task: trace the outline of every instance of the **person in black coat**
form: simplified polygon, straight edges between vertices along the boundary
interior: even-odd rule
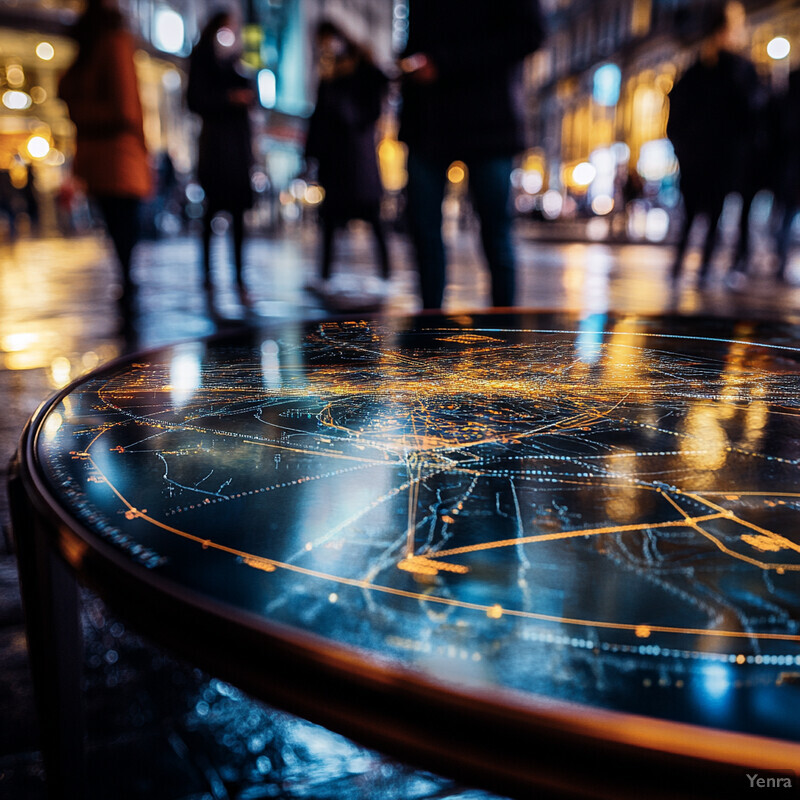
[[[403,78],[403,100],[399,136],[408,146],[408,219],[420,276],[424,308],[441,308],[445,284],[446,262],[441,230],[443,200],[447,168],[455,159],[465,162],[469,169],[469,183],[474,207],[480,220],[482,244],[492,277],[492,305],[513,306],[515,295],[515,255],[511,237],[510,178],[513,157],[525,147],[523,124],[523,60],[541,44],[543,29],[538,0],[409,0],[409,39],[400,65]]]
[[[748,160],[753,158],[752,150],[757,123],[755,106],[761,96],[758,76],[752,62],[732,52],[735,31],[729,12],[729,4],[720,3],[705,8],[703,18],[703,39],[699,58],[683,75],[670,93],[670,112],[666,132],[673,145],[680,169],[680,185],[685,207],[685,216],[673,267],[673,279],[680,275],[691,228],[697,216],[707,215],[709,223],[702,250],[700,281],[706,280],[715,243],[717,226],[727,194],[736,190],[747,195]]]
[[[212,15],[190,57],[187,101],[189,109],[201,116],[202,122],[198,154],[198,180],[205,193],[205,211],[203,225],[203,251],[206,289],[211,289],[210,249],[213,218],[221,211],[227,211],[232,217],[234,252],[237,282],[243,299],[247,297],[243,282],[244,212],[253,205],[250,171],[253,161],[249,109],[256,99],[250,79],[239,71],[238,20],[227,10]]]
[[[387,280],[390,275],[389,256],[380,215],[380,204],[383,193],[376,153],[376,126],[388,84],[387,76],[374,64],[368,52],[353,41],[331,21],[322,21],[316,31],[320,79],[316,104],[310,121],[305,150],[307,164],[316,163],[319,183],[326,193],[320,211],[322,230],[321,276],[324,282],[330,278],[335,232],[352,219],[362,219],[372,225],[382,277]]]
[[[779,207],[780,221],[777,235],[778,279],[783,281],[787,279],[786,272],[793,224],[800,207],[800,70],[794,70],[789,77],[788,88],[777,104],[777,137],[773,144],[777,152],[777,160],[781,167],[776,186],[776,199]]]

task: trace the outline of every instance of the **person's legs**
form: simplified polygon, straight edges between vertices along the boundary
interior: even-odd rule
[[[512,235],[512,223],[510,204],[512,157],[495,157],[490,159],[473,160],[468,164],[471,196],[480,221],[482,244],[492,278],[492,305],[496,307],[508,307],[514,305],[516,288],[516,257]]]
[[[680,275],[692,228],[697,215],[697,209],[692,200],[684,195],[684,217],[679,237],[676,248],[672,269],[672,276],[673,280],[677,280]]]
[[[211,272],[211,249],[212,223],[215,216],[216,212],[207,207],[203,217],[202,238],[203,263],[204,273],[204,285],[206,289],[210,289],[212,285]]]
[[[755,192],[748,190],[742,196],[742,207],[739,225],[739,237],[732,265],[733,270],[743,273],[747,272],[749,260],[750,242],[750,214],[753,202],[755,196]]]
[[[323,281],[327,281],[330,278],[333,260],[335,237],[337,226],[330,215],[323,213],[321,220],[322,230],[320,260],[320,276]]]
[[[104,220],[122,270],[123,291],[120,302],[126,315],[132,306],[134,294],[134,286],[131,275],[132,253],[139,238],[140,228],[140,199],[135,197],[118,197],[104,196],[96,199]]]
[[[712,255],[717,242],[717,238],[720,219],[724,204],[724,196],[714,197],[705,211],[708,216],[708,228],[705,237],[702,253],[702,258],[699,275],[701,281],[705,280],[710,269]]]
[[[786,205],[784,209],[777,241],[778,259],[778,267],[777,278],[782,281],[786,279],[786,267],[789,261],[789,249],[792,239],[792,229],[795,218],[800,210],[794,203]]]
[[[236,272],[236,279],[239,286],[243,286],[243,258],[244,236],[244,211],[240,209],[231,212],[232,222],[233,245],[234,261]]]
[[[372,228],[374,235],[377,256],[382,278],[386,280],[390,279],[391,270],[388,250],[383,223],[380,217],[380,211],[377,209],[367,217],[367,221]]]
[[[794,203],[785,203],[781,212],[779,226],[776,238],[776,248],[778,260],[778,266],[776,276],[779,280],[785,280],[793,225],[794,221],[799,209]]]
[[[419,155],[413,149],[409,152],[408,163],[407,211],[410,234],[414,246],[422,296],[423,307],[428,310],[441,308],[445,285],[446,261],[442,230],[442,207],[446,177],[446,165]]]

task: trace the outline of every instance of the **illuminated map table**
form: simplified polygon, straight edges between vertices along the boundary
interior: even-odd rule
[[[602,796],[703,796],[723,786],[748,787],[747,774],[780,775],[800,764],[800,367],[799,331],[787,324],[519,314],[296,323],[165,348],[108,366],[71,386],[41,408],[23,437],[12,496],[31,647],[42,700],[52,713],[75,686],[73,573],[140,629],[194,662],[257,695],[393,754],[501,791],[525,795],[537,788]],[[70,713],[53,735],[69,772]]]

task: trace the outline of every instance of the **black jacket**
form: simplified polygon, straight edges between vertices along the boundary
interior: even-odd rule
[[[217,60],[213,48],[199,44],[192,53],[190,61],[187,100],[188,108],[202,118],[202,127],[198,148],[198,179],[206,194],[209,210],[239,211],[252,206],[253,198],[249,172],[253,163],[251,127],[248,108],[230,102],[229,93],[231,89],[252,88],[252,81],[238,72],[234,62]]]
[[[369,218],[377,213],[383,190],[376,157],[376,123],[380,115],[388,80],[382,71],[363,59],[351,73],[320,82],[316,105],[310,121],[305,151],[306,159],[317,159],[319,181],[326,193],[322,213],[342,222],[352,218]]]
[[[523,60],[537,49],[544,35],[538,0],[409,0],[409,35],[405,55],[426,54],[436,67],[438,78],[432,84],[419,84],[407,78],[404,82],[400,138],[417,151],[430,157],[453,159],[513,155],[524,148]]]
[[[774,138],[774,147],[777,161],[781,166],[776,184],[776,193],[779,201],[793,208],[800,207],[800,70],[796,70],[791,73],[788,88],[785,94],[778,98],[776,131]]]
[[[761,121],[763,95],[756,70],[749,60],[723,50],[715,64],[709,65],[699,60],[691,66],[676,84],[670,94],[670,109],[667,134],[673,145],[681,171],[681,186],[684,196],[701,201],[742,189],[748,178],[748,166],[755,157],[755,145]]]

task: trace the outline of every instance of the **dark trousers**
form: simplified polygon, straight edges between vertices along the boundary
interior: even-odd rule
[[[714,248],[716,244],[718,224],[723,208],[725,196],[723,195],[711,199],[701,205],[694,202],[693,198],[684,196],[685,216],[673,264],[673,277],[677,278],[680,274],[692,226],[697,217],[704,214],[708,216],[708,227],[702,249],[702,259],[700,269],[700,278],[704,281],[708,272]]]
[[[121,300],[123,307],[128,308],[132,302],[134,287],[131,277],[131,264],[133,250],[140,237],[140,199],[136,197],[122,197],[103,196],[94,198],[100,210],[120,264],[122,269],[123,287],[123,294]]]
[[[754,190],[747,190],[742,193],[742,206],[739,224],[739,236],[733,260],[733,269],[743,273],[747,273],[750,250],[750,215],[755,196],[757,192]]]
[[[479,159],[468,161],[470,193],[480,224],[482,245],[491,275],[493,307],[507,307],[514,305],[516,286],[516,259],[512,236],[512,224],[510,210],[510,177],[512,169],[512,158],[504,156]],[[420,279],[423,307],[427,309],[441,308],[446,280],[446,259],[442,233],[442,206],[446,183],[446,172],[450,161],[426,158],[411,150],[408,159],[407,211],[410,232],[415,251]]]
[[[780,211],[776,241],[778,261],[777,277],[782,280],[785,280],[793,225],[796,216],[800,209],[797,203],[791,202],[782,204]]]
[[[243,255],[244,233],[244,210],[229,211],[232,220],[233,248],[237,283],[242,286],[243,280]],[[220,212],[216,210],[207,210],[204,215],[202,240],[203,248],[203,261],[205,273],[205,286],[211,286],[211,248],[212,224],[214,217]]]
[[[337,230],[347,223],[322,214],[322,223],[321,276],[323,280],[327,280],[330,276],[333,260],[335,235]],[[382,277],[387,280],[390,276],[390,267],[389,256],[383,224],[380,218],[380,211],[376,208],[373,212],[364,216],[365,221],[371,226],[373,232],[378,260]]]

